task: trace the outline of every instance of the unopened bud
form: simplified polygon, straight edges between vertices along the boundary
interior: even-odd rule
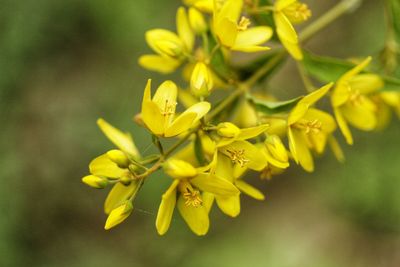
[[[159,54],[162,55],[176,58],[182,55],[184,49],[184,45],[180,38],[174,33],[166,30],[160,29],[154,29],[146,32],[146,40],[150,47]]]
[[[191,90],[194,95],[198,97],[205,97],[209,95],[211,90],[212,90],[213,84],[213,79],[210,71],[207,66],[207,65],[202,62],[198,62],[195,66],[192,73],[190,82]]]
[[[163,167],[165,172],[169,175],[174,178],[180,179],[191,178],[197,175],[197,170],[189,163],[185,161],[171,158],[173,159],[170,159],[165,163]]]
[[[217,129],[217,133],[222,137],[233,138],[237,136],[240,132],[240,130],[237,126],[232,123],[228,122],[226,122],[218,124]]]
[[[122,176],[121,177],[119,180],[119,182],[120,182],[125,185],[129,185],[132,182],[133,178],[131,174],[129,173],[127,173]]]
[[[197,34],[201,34],[207,30],[207,25],[203,16],[201,12],[194,8],[189,8],[189,20],[191,27]]]
[[[125,203],[112,210],[107,219],[105,225],[105,230],[108,230],[114,227],[122,222],[131,214],[133,210],[133,206],[131,202],[130,201],[126,201]]]
[[[82,182],[86,184],[91,187],[98,189],[102,189],[106,187],[108,185],[108,181],[106,178],[100,177],[93,175],[88,175],[82,178]]]
[[[125,153],[120,150],[111,150],[107,152],[107,156],[108,156],[110,160],[117,164],[120,168],[127,168],[129,165],[129,160]]]

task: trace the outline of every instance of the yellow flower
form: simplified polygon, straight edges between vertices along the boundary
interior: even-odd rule
[[[108,180],[105,178],[92,175],[88,175],[82,178],[82,182],[94,188],[101,189],[105,188],[108,184]]]
[[[353,144],[353,139],[349,128],[347,122],[353,126],[361,130],[368,131],[375,129],[377,124],[376,112],[377,108],[374,103],[367,95],[383,87],[383,81],[378,75],[372,74],[360,74],[361,71],[368,65],[371,60],[370,56],[358,65],[341,76],[337,82],[332,94],[331,101],[336,119],[341,130],[348,144]]]
[[[190,164],[181,160],[170,158],[164,165],[164,169],[167,174],[173,178],[173,182],[166,192],[163,194],[161,203],[159,207],[156,222],[157,231],[161,235],[165,234],[169,228],[174,209],[176,205],[181,215],[192,231],[198,235],[204,235],[208,232],[209,225],[208,208],[209,204],[205,203],[201,192],[206,192],[222,196],[233,196],[239,193],[238,189],[231,183],[219,177],[212,173],[205,171],[209,170],[212,164],[201,168],[195,168]]]
[[[194,33],[190,25],[185,7],[180,7],[177,12],[176,18],[177,30],[177,34],[168,30],[162,29],[154,29],[146,32],[146,40],[151,49],[157,54],[144,55],[139,58],[139,64],[144,68],[163,73],[170,73],[176,70],[186,58],[186,55],[191,53],[193,49],[195,38]]]
[[[249,28],[250,22],[249,18],[243,17],[239,20],[243,4],[243,0],[226,0],[221,8],[215,7],[214,10],[214,27],[213,29],[220,43],[224,46],[232,50],[247,52],[255,52],[267,50],[271,48],[264,46],[260,46],[272,37],[272,29],[267,26],[260,26]]]
[[[230,158],[218,152],[216,164],[217,163],[212,171],[218,176],[232,183],[243,193],[257,200],[264,200],[265,198],[264,194],[261,191],[247,183],[242,178],[247,170],[247,168],[241,166],[233,163]],[[235,195],[227,196],[217,195],[213,195],[212,198],[215,198],[217,205],[221,210],[224,213],[229,216],[234,217],[238,216],[240,212],[240,195],[239,194]]]
[[[277,0],[274,6],[275,10],[273,15],[276,26],[276,31],[279,38],[283,45],[292,56],[295,60],[302,60],[303,56],[302,52],[299,46],[299,42],[297,34],[292,24],[302,22],[306,20],[311,16],[311,12],[306,5],[296,0]]]
[[[159,86],[153,98],[151,98],[151,80],[148,80],[144,93],[142,104],[142,109],[141,113],[143,121],[151,132],[159,136],[170,137],[178,135],[186,131],[197,124],[197,123],[210,109],[210,103],[206,102],[200,102],[193,105],[186,110],[181,114],[175,118],[175,114],[177,93],[178,90],[175,84],[171,81],[166,81]]]
[[[191,91],[195,96],[200,97],[205,97],[209,95],[213,87],[213,80],[212,75],[209,69],[206,64],[202,62],[198,62],[195,66],[192,73],[190,82],[191,90]]]
[[[318,109],[311,108],[318,100],[328,93],[333,84],[332,82],[306,96],[298,102],[288,116],[288,130],[289,148],[296,163],[301,165],[306,171],[312,172],[314,169],[314,163],[310,149],[314,149],[317,153],[321,153],[324,151],[329,135],[335,130],[336,126],[335,122],[331,115]]]

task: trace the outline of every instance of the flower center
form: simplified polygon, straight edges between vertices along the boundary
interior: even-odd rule
[[[322,127],[322,122],[317,119],[313,119],[315,120],[309,120],[302,122],[298,124],[298,128],[299,128],[306,131],[304,132],[307,134],[313,133],[316,134],[320,132]]]
[[[202,205],[203,202],[201,198],[200,193],[198,190],[186,188],[186,192],[183,193],[183,197],[185,200],[185,205],[188,206],[198,207]]]
[[[292,23],[300,23],[305,21],[309,19],[312,15],[311,11],[305,3],[302,3],[296,2],[294,3],[283,10],[284,13]]]
[[[247,18],[243,16],[242,16],[238,25],[237,28],[240,31],[245,31],[251,23],[251,21]]]
[[[245,150],[244,149],[240,150],[227,150],[229,149],[225,150],[228,152],[231,159],[233,163],[237,163],[242,167],[244,167],[249,161],[250,160],[246,158],[244,152],[245,154]]]
[[[354,91],[350,96],[349,99],[350,103],[354,105],[354,106],[359,105],[361,105],[363,101],[363,95],[357,90],[358,91]]]
[[[175,113],[175,109],[177,104],[175,101],[174,103],[167,101],[169,100],[165,100],[165,103],[163,109],[161,110],[161,114],[164,116],[169,116],[174,114]]]

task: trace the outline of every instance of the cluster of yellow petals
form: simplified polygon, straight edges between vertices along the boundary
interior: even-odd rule
[[[257,172],[262,180],[268,179],[285,171],[293,161],[309,172],[314,171],[314,156],[323,154],[329,146],[339,161],[343,161],[344,155],[333,133],[339,128],[348,144],[354,144],[349,125],[367,131],[378,129],[387,123],[393,110],[400,118],[400,94],[393,92],[380,92],[385,83],[379,75],[364,72],[372,58],[367,58],[336,80],[295,100],[290,108],[274,116],[263,114],[245,96],[251,94],[250,88],[245,88],[246,81],[239,81],[237,77],[221,77],[217,74],[212,63],[213,56],[219,49],[225,59],[229,58],[230,51],[257,52],[269,50],[265,43],[270,40],[275,30],[280,42],[295,60],[301,61],[303,56],[298,37],[293,25],[307,20],[312,15],[307,5],[297,0],[276,0],[269,9],[275,25],[267,26],[254,26],[244,0],[184,0],[188,7],[179,7],[176,16],[176,33],[165,29],[154,29],[146,32],[146,42],[155,54],[142,55],[138,62],[144,68],[163,73],[171,73],[185,63],[185,77],[189,84],[188,88],[180,88],[171,80],[163,81],[152,94],[152,81],[148,80],[144,90],[140,113],[135,117],[135,121],[149,132],[155,145],[159,151],[155,158],[141,156],[131,135],[116,128],[102,119],[97,120],[99,127],[116,148],[96,157],[89,165],[89,174],[81,179],[84,183],[94,188],[100,189],[113,185],[104,203],[104,210],[108,217],[104,228],[108,230],[124,221],[134,211],[133,202],[145,179],[159,169],[163,171],[161,178],[165,177],[172,182],[162,195],[155,224],[158,234],[163,235],[168,231],[176,208],[190,229],[197,235],[206,235],[210,226],[209,212],[215,204],[225,214],[231,217],[239,216],[241,209],[241,195],[245,194],[257,200],[265,200],[264,194],[249,182],[246,175],[249,171]],[[223,87],[228,84],[243,93],[236,106],[236,113],[230,105],[225,106],[226,117],[217,117],[211,110],[211,100],[207,98],[214,88]],[[334,116],[316,106],[326,96],[330,97]],[[166,152],[160,143],[168,138],[178,138],[178,143]],[[207,47],[211,38],[216,42],[215,47]]]

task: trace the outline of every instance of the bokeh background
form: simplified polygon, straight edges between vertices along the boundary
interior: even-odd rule
[[[141,151],[146,149],[151,142],[148,136],[131,121],[131,117],[139,111],[142,92],[147,78],[153,78],[156,84],[166,77],[141,70],[137,64],[137,56],[149,51],[144,40],[144,33],[147,29],[159,27],[174,29],[175,11],[180,4],[178,0],[163,1],[159,0],[73,0],[65,1],[43,0],[0,0],[0,205],[0,266],[134,267],[139,266],[197,266],[358,267],[400,267],[400,168],[399,143],[400,125],[396,119],[386,131],[369,133],[356,132],[355,146],[345,148],[347,159],[346,164],[340,164],[329,154],[318,160],[315,174],[307,174],[296,166],[267,184],[254,181],[267,193],[267,201],[260,202],[244,197],[242,211],[237,219],[226,218],[216,208],[211,215],[212,228],[206,237],[195,237],[177,214],[167,235],[161,238],[156,234],[154,223],[161,194],[169,181],[160,175],[150,179],[135,202],[135,211],[125,223],[110,231],[102,230],[106,217],[101,210],[107,191],[97,191],[83,185],[80,180],[87,172],[87,165],[91,159],[113,147],[96,127],[95,120],[101,116],[118,127],[133,132]],[[383,1],[365,0],[363,6],[354,13],[341,18],[312,39],[306,46],[316,53],[344,57],[376,55],[383,46],[384,38]],[[283,98],[303,89],[292,60],[288,62],[271,84]],[[317,16],[339,1],[329,0],[309,0],[309,5]]]

